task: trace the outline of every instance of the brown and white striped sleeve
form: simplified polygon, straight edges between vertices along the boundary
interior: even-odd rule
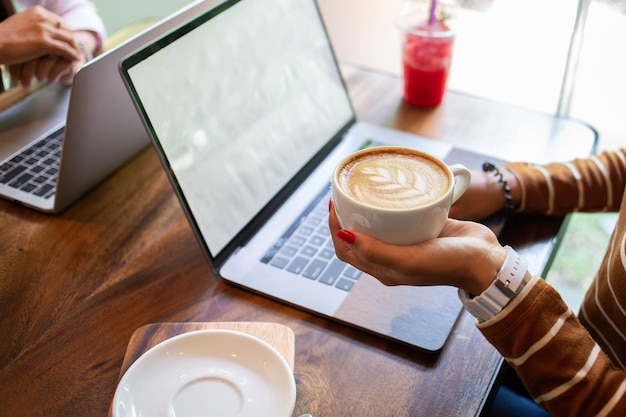
[[[522,200],[518,212],[537,213],[552,215],[561,215],[578,211],[587,212],[618,211],[626,183],[626,148],[618,151],[599,153],[592,157],[578,160],[540,165],[513,162],[504,164],[503,167],[511,171],[517,178],[520,184],[522,193]]]
[[[553,214],[564,214],[573,211],[604,211],[620,209],[620,214],[605,257],[587,292],[578,317],[569,309],[556,290],[539,277],[533,277],[521,293],[499,314],[490,320],[477,325],[485,336],[517,371],[535,401],[548,410],[553,417],[568,416],[626,416],[626,197],[623,192],[626,179],[626,150],[606,152],[589,159],[538,166],[523,164],[506,164],[514,172],[523,188],[523,204],[519,211]]]
[[[533,277],[521,293],[499,314],[490,320],[477,325],[483,334],[498,350],[517,372],[535,401],[549,412],[553,417],[570,416],[626,416],[626,372],[614,364],[606,353],[596,342],[555,290],[539,277]],[[617,353],[623,359],[625,351],[621,350]],[[620,290],[626,289],[623,284]]]

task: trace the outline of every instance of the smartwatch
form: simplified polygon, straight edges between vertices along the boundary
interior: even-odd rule
[[[459,288],[458,295],[462,303],[466,310],[481,322],[486,321],[498,314],[523,288],[523,283],[527,270],[528,262],[518,254],[509,246],[505,246],[507,253],[503,265],[497,273],[496,279],[481,295],[472,297],[469,293]]]

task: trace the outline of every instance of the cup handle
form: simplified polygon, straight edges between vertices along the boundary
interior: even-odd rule
[[[471,174],[470,170],[461,164],[456,164],[449,166],[452,172],[455,179],[455,183],[453,189],[453,193],[452,204],[458,200],[468,188],[470,184],[471,178]]]

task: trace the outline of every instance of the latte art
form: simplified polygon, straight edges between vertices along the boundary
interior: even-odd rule
[[[468,188],[471,178],[470,170],[461,164],[450,165],[436,157],[415,149],[399,146],[379,146],[362,149],[349,155],[337,164],[332,176],[333,207],[341,228],[364,233],[384,242],[395,245],[411,245],[433,239],[440,235],[447,219],[450,207]]]
[[[436,161],[417,153],[406,153],[395,151],[382,151],[367,154],[348,162],[341,171],[339,178],[343,188],[347,192],[357,201],[370,206],[402,209],[423,206],[437,200],[446,193],[450,186],[450,182],[447,172]]]

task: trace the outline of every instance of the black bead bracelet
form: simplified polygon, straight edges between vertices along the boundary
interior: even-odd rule
[[[488,162],[484,162],[482,168],[484,172],[492,172],[497,177],[498,183],[501,183],[504,194],[505,202],[505,211],[514,211],[517,209],[513,203],[513,199],[510,193],[511,189],[504,177],[502,173],[494,164]]]

